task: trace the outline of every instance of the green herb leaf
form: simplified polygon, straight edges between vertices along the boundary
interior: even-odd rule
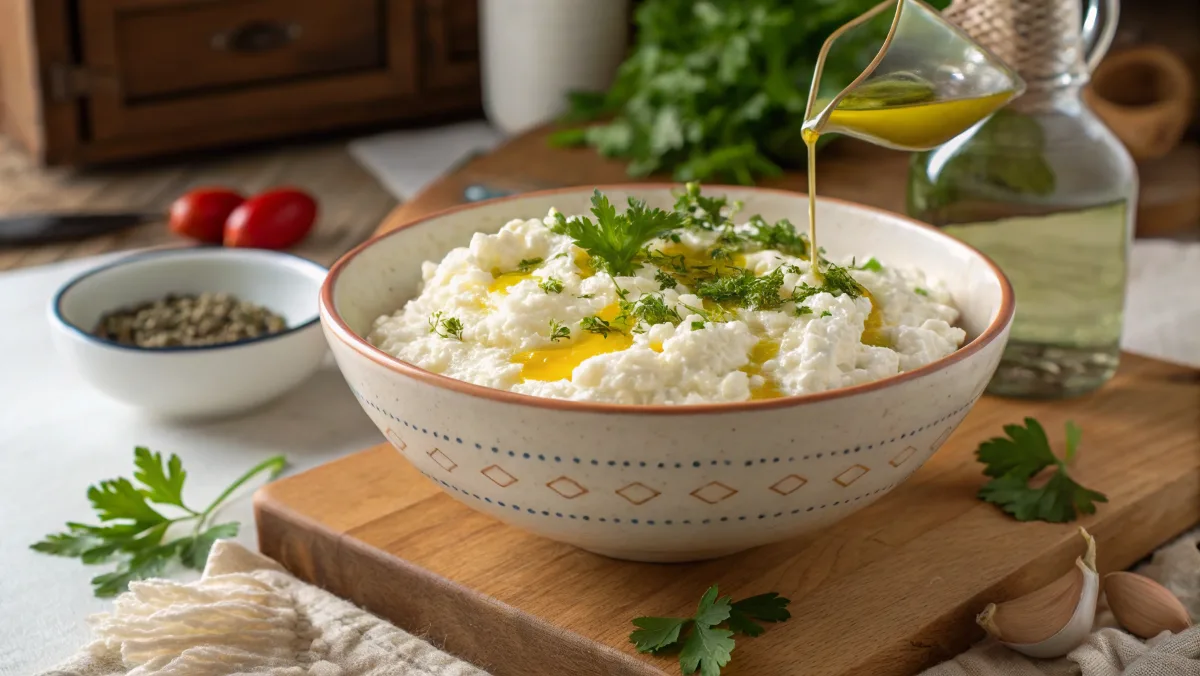
[[[705,328],[705,321],[692,321],[691,326],[692,330],[701,330]]]
[[[914,293],[919,295],[928,297],[929,293],[926,289],[919,287],[914,288]]]
[[[545,259],[539,257],[528,259],[523,259],[519,261],[517,268],[518,271],[522,273],[528,273],[543,263]]]
[[[658,270],[655,274],[655,280],[660,284],[660,290],[672,289],[676,287],[678,283],[676,279],[662,270]]]
[[[146,447],[136,447],[134,464],[137,469],[133,477],[144,486],[142,492],[148,500],[157,503],[175,505],[183,508],[182,489],[187,474],[182,469],[181,461],[177,455],[172,454],[168,463],[164,466],[162,453],[153,453]]]
[[[750,636],[758,636],[766,630],[754,621],[773,623],[787,621],[791,616],[787,608],[790,603],[789,599],[782,597],[777,593],[770,592],[745,599],[732,604],[728,623],[731,630]]]
[[[547,294],[557,294],[562,292],[564,287],[562,281],[553,277],[549,277],[539,283],[539,287]]]
[[[117,563],[115,570],[93,577],[94,593],[102,597],[115,595],[125,590],[131,581],[161,574],[169,563],[179,555],[187,566],[202,569],[214,540],[236,535],[238,523],[210,525],[209,520],[218,507],[237,489],[252,478],[265,472],[273,478],[286,466],[286,458],[275,456],[256,465],[232,483],[202,513],[190,508],[182,501],[183,486],[187,475],[178,457],[173,455],[165,465],[161,454],[139,446],[134,452],[135,478],[146,487],[139,492],[128,479],[120,478],[103,481],[88,489],[88,496],[103,525],[68,522],[66,532],[49,535],[30,546],[33,550],[54,555],[76,557],[86,564],[96,564],[116,559]],[[180,523],[194,523],[192,535],[163,542],[168,532]],[[177,508],[184,515],[169,519],[146,504],[147,499]]]
[[[632,620],[633,624],[640,628],[630,633],[630,639],[638,651],[643,653],[659,651],[670,646],[679,640],[680,632],[691,620],[684,618],[639,617]]]
[[[648,209],[644,201],[629,198],[629,207],[623,214],[619,214],[606,197],[596,190],[592,198],[592,213],[595,217],[595,222],[584,216],[568,219],[560,213],[555,214],[556,221],[552,228],[554,232],[568,235],[608,272],[614,276],[631,275],[634,271],[634,260],[647,243],[682,226],[682,221],[678,214],[657,209]]]
[[[585,317],[581,321],[581,328],[586,331],[599,334],[606,338],[613,332],[621,333],[621,331],[613,326],[607,321],[597,316],[596,315]]]
[[[980,499],[997,505],[1020,521],[1040,520],[1055,523],[1069,522],[1075,519],[1078,512],[1089,514],[1096,512],[1095,502],[1108,502],[1104,494],[1083,487],[1069,477],[1065,462],[1054,456],[1043,428],[1034,418],[1025,418],[1025,426],[1008,425],[1004,428],[1008,438],[995,438],[982,443],[976,452],[977,458],[986,465],[984,475],[994,478],[981,488],[978,495]],[[1067,423],[1067,457],[1072,460],[1076,454],[1081,432],[1073,423]],[[1055,468],[1042,487],[1034,487],[1029,483],[1038,473],[1049,467]]]
[[[872,257],[863,265],[857,269],[870,271],[879,273],[883,271],[883,266],[876,258]]]
[[[796,315],[802,316],[814,313],[811,307],[803,305],[796,305]]]
[[[562,339],[568,339],[570,336],[570,329],[559,321],[551,319],[549,323],[550,329],[550,339],[552,343]]]
[[[828,317],[832,316],[832,313],[828,310],[826,310],[822,312],[820,316],[821,318]]]
[[[697,286],[696,295],[721,303],[732,303],[751,310],[767,310],[777,308],[781,303],[780,290],[784,281],[784,271],[781,267],[762,277],[756,277],[751,271],[743,270],[735,275],[722,276],[703,281]]]
[[[447,339],[452,338],[462,341],[464,328],[460,320],[454,317],[444,317],[443,311],[435,311],[428,321],[430,328],[430,332]]]
[[[698,672],[703,676],[719,676],[722,667],[729,663],[735,644],[732,631],[713,627],[699,622],[695,622],[683,645],[680,655],[681,672],[686,675]]]

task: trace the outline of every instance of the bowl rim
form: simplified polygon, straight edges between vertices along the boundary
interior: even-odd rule
[[[305,264],[327,275],[329,269],[319,263],[290,252],[264,249],[242,248],[228,248],[217,245],[198,245],[163,249],[153,249],[121,256],[110,262],[91,268],[72,277],[56,291],[50,302],[50,317],[61,327],[88,342],[106,347],[147,354],[192,353],[238,348],[282,338],[310,328],[320,322],[320,306],[314,315],[302,322],[279,332],[233,342],[210,345],[172,346],[153,348],[124,344],[96,336],[80,326],[66,319],[62,311],[62,303],[65,297],[73,288],[94,276],[112,269],[145,261],[150,259],[181,255],[212,254],[221,255],[261,256],[274,264],[284,262]]]
[[[565,411],[608,414],[683,415],[771,410],[859,395],[913,380],[938,371],[978,353],[1000,336],[1011,322],[1015,311],[1014,292],[1010,282],[996,263],[977,249],[911,217],[884,209],[842,199],[818,196],[818,200],[873,212],[914,225],[967,250],[984,261],[1000,284],[1001,302],[996,316],[977,337],[951,354],[918,368],[861,384],[819,392],[748,401],[693,404],[618,404],[541,397],[478,385],[429,371],[399,359],[374,346],[351,330],[337,312],[333,300],[333,290],[341,273],[363,251],[383,240],[440,218],[488,204],[524,198],[594,190],[605,191],[671,190],[679,188],[683,183],[651,182],[647,183],[621,183],[565,187],[519,193],[480,202],[467,203],[443,209],[400,225],[387,232],[376,235],[347,252],[332,265],[321,288],[318,306],[321,319],[332,335],[358,354],[387,369],[433,386],[502,403]],[[706,189],[776,193],[792,198],[807,198],[807,193],[777,188],[706,183]]]

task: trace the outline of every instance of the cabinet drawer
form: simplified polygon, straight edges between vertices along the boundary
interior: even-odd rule
[[[92,139],[103,140],[177,132],[246,120],[301,116],[334,106],[370,102],[411,94],[416,91],[416,21],[414,0],[88,0],[79,4],[83,69],[100,74],[109,85],[92,89],[86,113]]]
[[[422,60],[423,86],[428,89],[460,89],[478,87],[480,78],[478,15],[478,0],[423,0],[423,33],[426,40]]]
[[[382,67],[385,59],[380,4],[377,0],[298,1],[294,0],[225,1],[130,9],[115,13],[113,26],[124,94],[131,101],[217,87],[250,86],[277,79],[292,78]]]

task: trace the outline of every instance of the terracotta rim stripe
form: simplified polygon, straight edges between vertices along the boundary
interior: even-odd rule
[[[469,203],[444,209],[407,223],[367,240],[344,255],[333,265],[321,288],[319,306],[321,320],[335,337],[359,354],[392,371],[433,386],[472,396],[514,405],[586,413],[660,415],[683,415],[771,410],[848,397],[882,389],[939,371],[977,353],[1000,336],[1013,317],[1015,304],[1011,284],[998,266],[984,254],[926,224],[901,214],[836,198],[819,197],[820,201],[870,211],[920,227],[973,253],[988,265],[1001,287],[1001,304],[996,316],[980,335],[951,354],[919,368],[867,383],[816,393],[740,402],[684,405],[636,405],[573,401],[533,396],[477,385],[428,371],[387,354],[353,332],[338,314],[333,304],[333,290],[341,273],[359,254],[379,241],[445,216],[479,207],[481,203]],[[518,199],[592,190],[609,191],[669,190],[681,187],[679,183],[624,183],[584,187],[578,186],[520,193],[490,200],[489,204]],[[705,186],[715,190],[776,193],[793,198],[807,194],[783,189],[714,184]]]

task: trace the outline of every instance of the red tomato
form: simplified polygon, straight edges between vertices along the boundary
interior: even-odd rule
[[[210,187],[193,190],[175,200],[170,209],[169,216],[169,229],[176,234],[209,243],[222,243],[227,216],[246,200],[240,193],[224,188]]]
[[[284,249],[296,244],[310,232],[316,220],[317,204],[314,198],[306,192],[292,188],[280,188],[258,194],[243,203],[230,214],[225,224],[224,241],[225,246],[271,249]]]

